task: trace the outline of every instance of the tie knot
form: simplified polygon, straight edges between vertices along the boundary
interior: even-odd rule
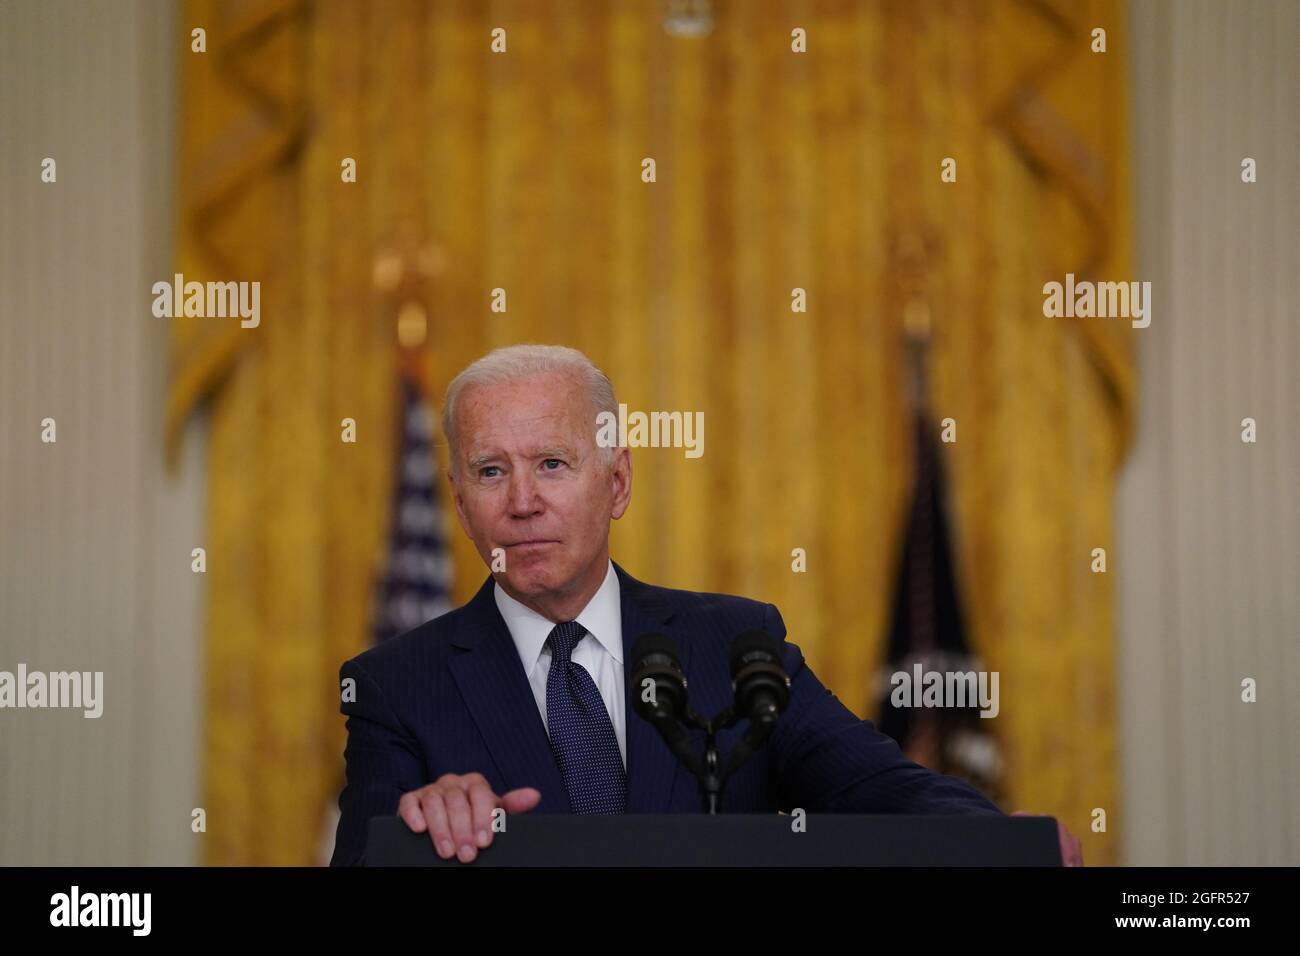
[[[554,660],[561,663],[565,663],[569,661],[572,650],[587,632],[584,627],[575,621],[558,623],[549,634],[547,641],[551,648]]]

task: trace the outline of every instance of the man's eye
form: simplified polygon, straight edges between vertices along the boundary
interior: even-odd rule
[[[486,466],[480,469],[480,477],[489,478],[494,476],[487,472],[494,472],[498,470],[497,466]]]
[[[557,466],[564,464],[560,459],[550,458],[545,460],[544,461],[544,466],[547,466],[553,463]],[[546,470],[556,470],[553,468],[549,468]]]

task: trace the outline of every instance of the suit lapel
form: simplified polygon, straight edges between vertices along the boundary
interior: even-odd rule
[[[673,610],[662,598],[659,589],[652,588],[633,578],[615,562],[614,566],[619,578],[622,610],[625,704],[627,745],[628,812],[664,812],[668,811],[672,785],[681,765],[651,724],[637,714],[634,704],[635,689],[631,686],[632,648],[639,636],[656,631],[674,638],[670,625]],[[689,642],[679,640],[677,643],[684,671],[688,665],[690,649]]]
[[[537,705],[510,633],[496,605],[491,575],[466,607],[466,612],[451,642],[467,652],[452,656],[449,666],[466,705],[508,787],[532,786],[540,790],[543,800],[535,812],[568,813],[572,811]],[[636,713],[631,685],[631,650],[639,635],[657,631],[674,638],[670,623],[674,610],[662,599],[661,592],[631,577],[615,562],[614,567],[619,579],[624,652],[624,680],[628,799],[627,812],[666,812],[680,765],[652,725]],[[690,643],[678,640],[683,670],[689,667]]]
[[[496,605],[493,592],[494,580],[491,575],[466,607],[467,613],[452,642],[469,652],[455,655],[449,665],[462,697],[509,789],[527,786],[539,789],[543,797],[535,813],[571,813],[567,794],[536,703],[514,643]]]

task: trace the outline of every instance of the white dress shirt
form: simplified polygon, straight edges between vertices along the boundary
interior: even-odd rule
[[[625,768],[627,763],[622,621],[619,582],[611,560],[604,580],[587,605],[574,619],[588,631],[572,651],[571,661],[583,667],[592,677],[611,720]],[[547,718],[547,682],[552,656],[546,641],[555,624],[510,596],[496,583],[494,589],[495,600],[517,649],[544,724],[549,729]]]

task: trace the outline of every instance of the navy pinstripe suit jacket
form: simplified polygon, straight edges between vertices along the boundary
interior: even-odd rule
[[[481,772],[498,794],[527,785],[542,792],[536,813],[570,813],[564,785],[515,645],[498,610],[490,575],[471,602],[345,662],[339,676],[356,680],[355,700],[340,705],[347,718],[346,776],[332,865],[362,864],[369,818],[395,814],[401,794],[428,785],[445,773]],[[945,814],[1002,812],[971,786],[908,761],[893,740],[853,714],[814,676],[796,645],[784,643],[784,666],[792,681],[789,704],[768,741],[728,782],[721,808],[726,812],[772,812],[800,807],[809,812]],[[638,582],[615,563],[621,594],[625,669],[632,645],[642,633],[659,631],[675,641],[689,684],[690,704],[700,714],[715,715],[733,700],[729,666],[730,645],[738,634],[757,627],[782,640],[787,632],[776,606],[734,596],[667,589]],[[678,762],[651,725],[636,714],[626,688],[628,813],[702,812],[695,780]],[[748,725],[748,721],[718,735],[724,758]]]

